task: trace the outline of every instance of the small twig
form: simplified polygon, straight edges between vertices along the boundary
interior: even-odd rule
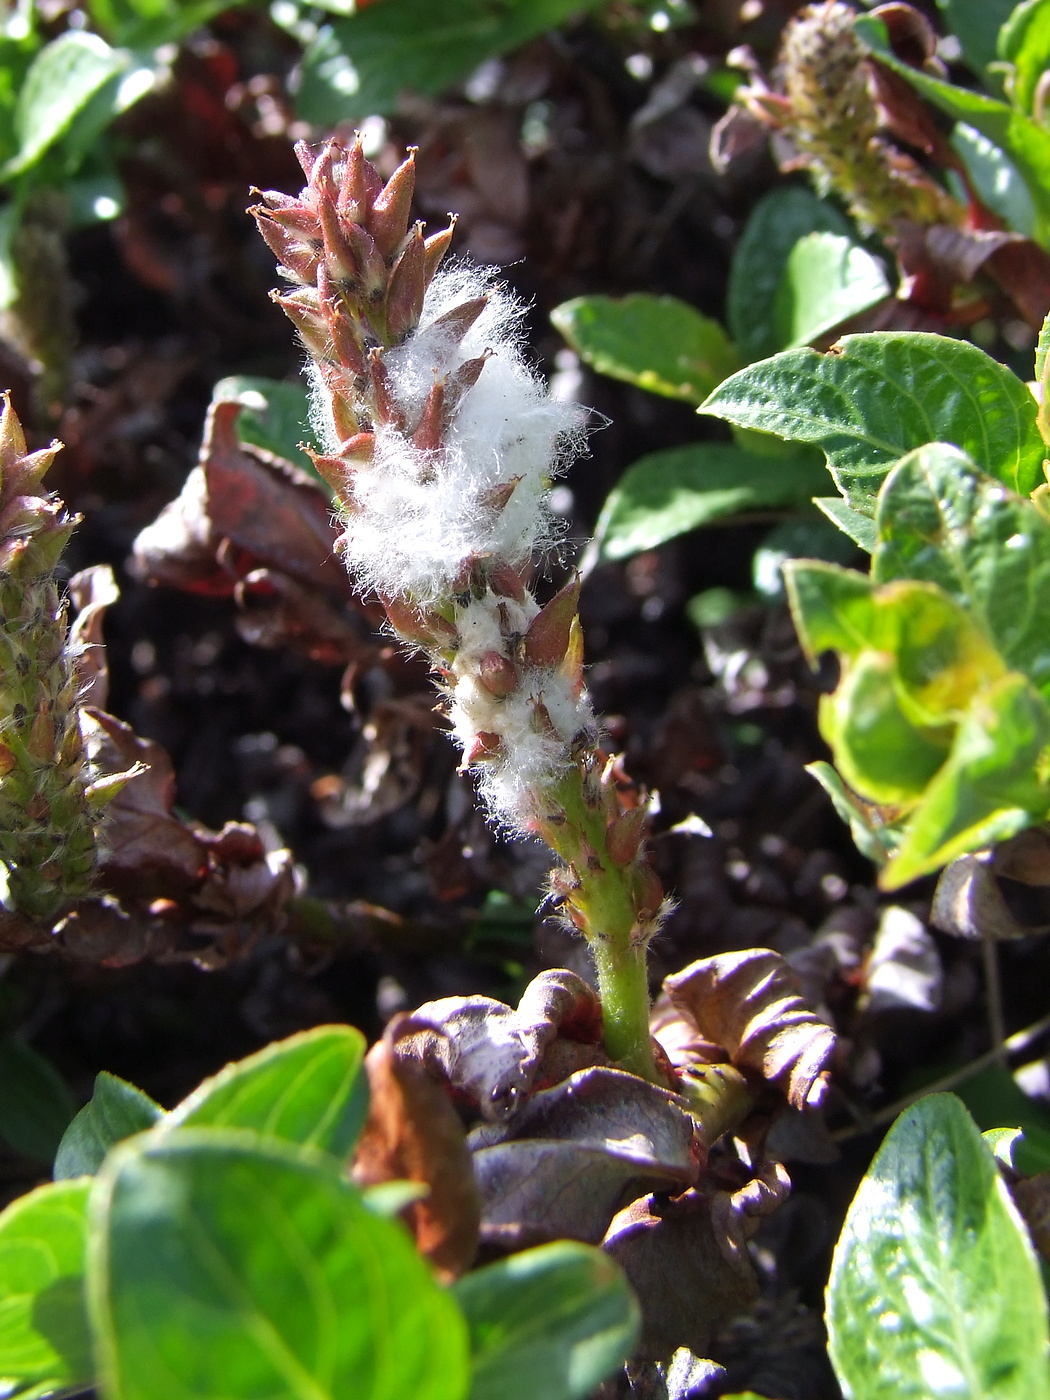
[[[892,1121],[902,1112],[926,1095],[950,1090],[989,1065],[1004,1063],[1007,1056],[1023,1051],[1050,1029],[1050,1014],[1026,1028],[1003,1040],[991,1050],[916,1091],[899,1099],[875,1113],[864,1117],[863,1121],[831,1133],[832,1140],[841,1143],[862,1135]]]

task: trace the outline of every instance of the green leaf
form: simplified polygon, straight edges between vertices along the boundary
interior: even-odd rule
[[[1050,743],[1050,714],[1047,705],[1025,676],[1011,672],[983,688],[974,698],[956,733],[949,757],[930,785],[918,809],[911,817],[902,843],[879,879],[882,889],[897,889],[922,875],[932,873],[960,855],[1003,841],[1026,827],[1044,821],[1050,808],[1050,790],[1036,775]]]
[[[862,802],[846,785],[832,766],[821,760],[805,766],[807,770],[824,790],[841,820],[849,827],[852,839],[862,855],[877,865],[882,866],[889,857],[893,842],[889,835],[876,819],[877,810]]]
[[[874,548],[876,540],[875,524],[871,516],[854,510],[840,497],[814,497],[814,504],[845,534],[864,551],[871,553]]]
[[[772,190],[758,202],[748,219],[732,258],[727,289],[727,325],[746,362],[770,356],[785,347],[773,315],[774,302],[793,248],[802,237],[819,231],[849,237],[853,231],[848,218],[834,205],[801,186],[786,186]]]
[[[184,1128],[215,1127],[246,1129],[304,1147],[320,1149],[341,1157],[347,1155],[362,1126],[367,1109],[367,1090],[364,1077],[359,1073],[366,1046],[363,1035],[353,1027],[333,1025],[310,1029],[269,1045],[250,1057],[231,1064],[203,1083],[167,1115],[157,1130],[162,1136]]]
[[[962,159],[969,177],[981,201],[1004,220],[1011,229],[1028,237],[1034,237],[1036,230],[1036,212],[1028,187],[1017,168],[1002,150],[975,128],[964,122],[957,122],[952,134],[951,145]]]
[[[20,94],[15,114],[15,129],[19,145],[18,154],[2,168],[0,175],[9,177],[30,167],[68,130],[78,115],[99,89],[129,64],[129,54],[113,49],[99,36],[83,30],[69,30],[40,51],[30,68]]]
[[[1023,1131],[1020,1127],[1014,1128],[999,1127],[982,1132],[982,1137],[992,1152],[997,1162],[1010,1169],[1016,1169],[1015,1154],[1023,1142],[1024,1136]]]
[[[1050,1111],[1043,1102],[1027,1095],[1020,1087],[1009,1070],[997,1065],[989,1065],[957,1084],[956,1091],[980,1128],[994,1131],[1003,1121],[1018,1124],[1024,1136],[1013,1147],[1012,1157],[1014,1167],[1027,1176],[1050,1169]]]
[[[877,583],[909,578],[934,582],[967,607],[986,629],[1010,667],[1024,671],[1048,699],[1050,695],[1050,648],[1046,629],[1050,610],[1050,521],[1032,502],[1004,491],[1000,483],[980,472],[965,455],[939,442],[911,452],[891,471],[880,494],[877,515],[878,542],[872,561],[872,577]]]
[[[309,422],[309,394],[304,386],[257,376],[236,375],[227,377],[217,382],[212,393],[212,404],[220,402],[236,402],[243,406],[237,425],[238,439],[270,451],[305,470],[320,481],[309,457],[300,450],[300,444],[312,441],[314,434]]]
[[[14,1037],[0,1038],[0,1135],[9,1145],[30,1158],[50,1165],[64,1133],[76,1111],[76,1103],[65,1081],[49,1061],[24,1042]]]
[[[454,5],[438,6],[431,0],[390,0],[358,9],[352,16],[322,27],[303,53],[301,82],[296,103],[298,117],[319,126],[327,127],[393,111],[403,91],[432,95],[467,77],[481,62],[518,46],[574,16],[600,7],[608,0],[457,0]]]
[[[469,1367],[465,1324],[453,1298],[436,1283],[402,1227],[371,1212],[331,1159],[241,1133],[211,1129],[135,1139],[111,1154],[92,1192],[89,1255],[89,1299],[105,1393],[121,1400],[197,1400],[204,1395],[236,1400],[336,1400],[365,1395],[371,1400],[461,1400],[468,1388]]]
[[[777,348],[789,348],[807,345],[884,299],[891,291],[883,264],[851,237],[828,232],[815,232],[803,236],[792,248],[774,298],[773,319]]]
[[[661,395],[700,404],[708,393],[739,367],[740,358],[721,325],[677,298],[638,293],[618,299],[600,295],[580,297],[554,308],[550,319],[584,361],[600,372]]]
[[[91,0],[87,7],[95,27],[105,34],[114,44],[142,48],[154,48],[163,44],[176,43],[220,13],[242,4],[246,0]]]
[[[532,1249],[468,1273],[455,1284],[452,1290],[466,1317],[470,1333],[473,1374],[471,1400],[582,1400],[630,1356],[639,1335],[639,1309],[619,1267],[599,1250],[573,1242],[560,1242]]]
[[[1026,113],[1032,114],[1037,87],[1043,74],[1050,66],[1050,12],[1044,0],[1028,0],[1017,6],[1003,26],[998,36],[998,57],[1013,66],[1013,71],[1007,82],[1007,88],[1012,101]]]
[[[1008,369],[971,344],[922,332],[882,332],[846,336],[826,356],[806,349],[788,351],[740,371],[715,390],[699,411],[738,425],[777,433],[788,439],[819,444],[850,508],[874,515],[874,498],[889,467],[908,451],[934,441],[950,442],[970,455],[984,469],[1024,496],[1045,480],[1043,469],[1044,446],[1036,425],[1036,405],[1028,388]]]
[[[827,482],[826,468],[807,457],[779,458],[744,451],[730,444],[700,443],[650,454],[630,466],[605,501],[595,532],[595,543],[603,560],[617,560],[656,546],[690,530],[752,509],[804,506]]]
[[[918,800],[947,757],[951,734],[926,734],[906,711],[894,655],[866,649],[847,670],[833,696],[821,697],[820,729],[833,751],[836,765],[846,782],[872,802],[885,805],[910,804]]]
[[[94,1373],[84,1290],[85,1259],[87,1243],[87,1204],[90,1182],[84,1180],[45,1185],[19,1198],[0,1215],[0,1391],[6,1395],[10,1381],[41,1393],[91,1383]]]
[[[990,1152],[958,1098],[940,1093],[921,1100],[898,1119],[857,1190],[835,1251],[827,1299],[830,1356],[846,1396],[861,1400],[928,1400],[933,1395],[970,1400],[1046,1400],[1050,1395],[1047,1310],[1036,1256]]]
[[[948,29],[959,39],[966,62],[979,77],[987,77],[986,69],[997,57],[996,45],[1000,28],[1012,10],[1016,0],[937,0],[938,7],[943,15]]]
[[[1028,187],[1038,218],[1036,237],[1045,246],[1050,240],[1050,132],[1016,108],[1006,103],[969,89],[957,87],[910,66],[896,58],[889,44],[884,25],[875,15],[858,16],[855,26],[856,34],[878,59],[904,78],[919,92],[946,114],[975,128],[1008,156],[1021,173]]]
[[[119,1141],[150,1128],[165,1115],[161,1107],[137,1087],[107,1072],[102,1072],[96,1077],[92,1099],[77,1114],[64,1133],[55,1157],[54,1178],[58,1180],[97,1173],[109,1149]]]

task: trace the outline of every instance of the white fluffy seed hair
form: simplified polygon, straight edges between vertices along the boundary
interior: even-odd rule
[[[526,364],[522,350],[522,305],[487,272],[461,262],[440,269],[427,292],[419,327],[403,344],[384,355],[394,397],[410,423],[416,422],[433,382],[470,359],[490,352],[477,383],[464,395],[438,452],[421,452],[392,426],[378,429],[373,463],[355,476],[355,511],[345,522],[344,557],[357,585],[390,596],[409,596],[426,605],[448,594],[468,557],[478,553],[518,567],[555,537],[546,502],[551,479],[583,445],[582,415],[575,406],[552,400],[541,378]],[[460,342],[436,323],[444,313],[481,294],[489,298],[484,311]],[[504,507],[491,505],[491,492],[518,479]],[[336,450],[331,423],[314,423],[330,450]]]

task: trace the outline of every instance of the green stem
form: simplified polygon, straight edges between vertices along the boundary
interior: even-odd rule
[[[659,1082],[652,1050],[649,1026],[649,1001],[646,950],[643,946],[618,948],[600,936],[589,939],[597,973],[599,993],[602,1005],[605,1051],[620,1067],[645,1079]]]
[[[656,1083],[662,1082],[653,1054],[649,1023],[649,995],[647,971],[647,940],[640,935],[638,913],[630,869],[616,864],[607,852],[605,811],[587,799],[588,783],[582,772],[577,768],[561,779],[550,796],[565,818],[554,823],[540,823],[543,836],[567,865],[575,886],[568,900],[578,928],[588,941],[595,963],[602,1009],[605,1050],[622,1068]]]

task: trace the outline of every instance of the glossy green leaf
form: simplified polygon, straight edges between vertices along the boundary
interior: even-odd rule
[[[137,1139],[112,1153],[92,1192],[89,1299],[105,1392],[115,1400],[198,1400],[207,1395],[232,1400],[339,1400],[356,1395],[378,1400],[461,1400],[468,1388],[469,1368],[465,1323],[451,1295],[437,1285],[402,1226],[371,1211],[329,1158],[241,1133],[213,1129]]]
[[[1016,0],[936,0],[949,31],[959,39],[965,60],[978,76],[985,77],[987,66],[996,59],[999,30],[1013,9]]]
[[[359,1073],[366,1047],[364,1037],[353,1026],[321,1026],[270,1044],[252,1056],[229,1065],[203,1083],[165,1117],[158,1130],[163,1135],[188,1127],[240,1128],[344,1157],[355,1141],[367,1111],[367,1091],[364,1076]]]
[[[786,352],[738,372],[713,392],[700,411],[740,425],[780,434],[788,439],[821,445],[837,482],[851,508],[873,515],[874,498],[889,467],[908,451],[934,441],[950,442],[969,454],[982,468],[1025,496],[1045,479],[1042,464],[1045,449],[1036,425],[1036,406],[1030,391],[1011,371],[971,344],[921,332],[880,332],[843,337],[833,352],[825,355],[803,349]]]
[[[103,1072],[96,1077],[92,1098],[77,1114],[64,1133],[55,1157],[54,1178],[58,1180],[97,1173],[111,1147],[119,1141],[150,1128],[164,1116],[162,1108],[137,1087],[109,1073]]]
[[[856,33],[877,58],[904,78],[936,107],[958,121],[964,121],[982,133],[1009,157],[1025,179],[1038,219],[1036,236],[1045,246],[1050,240],[1050,131],[1012,105],[969,89],[955,86],[910,66],[897,58],[889,44],[884,25],[875,15],[857,17]]]
[[[746,362],[767,357],[786,347],[773,315],[774,303],[790,257],[797,242],[810,233],[825,232],[849,238],[852,232],[850,222],[838,207],[801,186],[785,186],[770,191],[754,207],[733,254],[727,289],[727,325]]]
[[[84,1289],[89,1181],[84,1180],[45,1185],[19,1198],[0,1215],[0,1392],[6,1395],[11,1384],[41,1393],[91,1383],[94,1371]]]
[[[936,583],[968,608],[985,628],[1010,667],[1024,671],[1045,696],[1050,697],[1050,647],[1047,636],[1047,620],[1050,616],[1050,520],[1030,501],[1005,491],[1000,483],[980,472],[965,455],[944,444],[930,444],[906,456],[891,472],[879,497],[877,516],[878,541],[871,566],[875,582],[912,578]]]
[[[867,650],[848,668],[833,696],[821,697],[820,730],[831,747],[837,767],[847,783],[871,802],[890,805],[915,803],[947,758],[952,733],[927,735],[905,711],[895,657],[887,653]]]
[[[109,47],[98,35],[82,30],[70,30],[51,42],[38,54],[30,68],[20,93],[15,114],[15,130],[19,146],[18,153],[0,173],[9,177],[31,166],[63,135],[99,89],[129,64],[129,54]]]
[[[453,1294],[465,1313],[470,1334],[473,1371],[470,1400],[582,1400],[630,1356],[638,1337],[640,1313],[620,1268],[602,1251],[573,1242],[560,1242],[532,1249],[468,1273],[453,1286]]]
[[[310,459],[300,448],[300,444],[313,442],[314,434],[309,422],[309,394],[304,386],[257,376],[235,375],[220,380],[213,389],[212,402],[237,402],[243,406],[237,424],[237,432],[240,440],[263,448],[300,467],[319,479]]]
[[[1030,192],[1021,174],[1015,165],[1003,151],[975,128],[964,122],[957,122],[951,137],[951,145],[963,161],[968,176],[981,201],[1004,220],[1010,229],[1027,237],[1033,237],[1036,232],[1036,211]]]
[[[717,385],[740,366],[740,357],[720,325],[677,298],[637,293],[620,299],[599,295],[576,298],[557,307],[551,312],[551,321],[583,359],[596,370],[661,395],[698,404]]]
[[[984,687],[974,698],[957,730],[949,757],[929,786],[919,807],[910,819],[901,844],[879,879],[882,889],[897,889],[924,874],[932,873],[960,855],[1003,841],[1026,827],[1043,821],[1050,810],[1050,790],[1037,776],[1050,740],[1050,710],[1028,679],[1017,673],[1011,673]]]
[[[1006,86],[1011,98],[1025,113],[1032,113],[1037,86],[1043,74],[1050,66],[1050,12],[1044,0],[1027,0],[1018,4],[1000,31],[997,49],[999,58],[1013,66]]]
[[[78,1109],[67,1083],[48,1060],[26,1043],[14,1037],[0,1038],[0,1137],[19,1152],[42,1163],[51,1164],[64,1132]]]
[[[871,516],[853,509],[840,497],[814,497],[814,504],[846,535],[865,552],[871,553],[874,548],[876,540],[875,524]]]
[[[940,1093],[921,1100],[898,1119],[857,1190],[835,1251],[827,1299],[830,1355],[847,1400],[929,1400],[932,1395],[970,1400],[1046,1400],[1050,1393],[1047,1310],[1036,1257],[990,1152],[958,1098]]]
[[[825,467],[808,457],[778,458],[747,452],[729,444],[700,443],[648,455],[629,467],[606,500],[594,534],[601,559],[622,559],[655,546],[695,528],[759,508],[804,506],[828,481]]]
[[[883,264],[851,237],[828,232],[814,232],[800,238],[790,252],[773,302],[773,326],[778,349],[804,346],[818,340],[846,321],[884,300],[891,290]]]
[[[599,7],[607,0],[456,0],[455,5],[441,6],[430,0],[400,0],[361,7],[348,18],[323,26],[303,54],[301,83],[297,96],[297,113],[302,119],[323,127],[393,111],[402,91],[433,94],[465,78],[486,59],[508,51],[575,16]]]

